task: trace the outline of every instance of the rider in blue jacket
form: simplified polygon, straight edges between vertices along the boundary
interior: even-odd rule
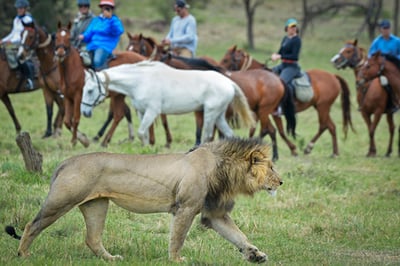
[[[93,67],[97,72],[107,67],[107,60],[112,54],[120,39],[121,34],[125,31],[121,21],[113,12],[115,4],[114,5],[114,0],[101,0],[99,6],[102,10],[103,13],[93,19],[83,34],[79,38],[88,44],[86,47],[89,52],[93,53]]]

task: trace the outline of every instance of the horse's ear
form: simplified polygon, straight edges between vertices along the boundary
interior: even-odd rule
[[[127,32],[127,35],[129,39],[132,39],[132,36],[130,32]]]
[[[142,33],[139,34],[139,39],[141,40],[143,37]]]
[[[355,39],[353,43],[354,46],[357,46],[358,40],[359,39]]]
[[[61,26],[61,21],[58,21],[57,27],[59,28],[57,29],[61,29],[62,25]]]
[[[236,51],[237,47],[236,43],[232,48],[232,51]]]
[[[67,27],[69,31],[70,30],[72,26],[72,24],[70,20]]]

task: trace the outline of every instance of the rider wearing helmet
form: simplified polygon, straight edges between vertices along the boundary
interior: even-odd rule
[[[28,0],[15,0],[15,7],[17,10],[17,15],[13,21],[13,27],[10,33],[6,36],[0,40],[0,44],[8,44],[6,51],[8,60],[11,68],[14,69],[20,67],[22,73],[26,79],[26,89],[30,90],[35,88],[34,87],[33,81],[34,77],[34,67],[32,61],[27,61],[21,64],[17,64],[15,48],[20,44],[21,40],[21,34],[24,29],[24,26],[33,26],[33,20],[32,16],[28,12],[29,4]],[[16,62],[16,64],[10,64],[10,62]]]
[[[79,39],[87,43],[87,50],[93,54],[93,67],[97,72],[107,67],[107,61],[112,55],[113,50],[115,49],[119,41],[121,35],[124,31],[123,25],[120,19],[113,13],[115,5],[113,0],[101,0],[99,6],[101,9],[102,13],[93,19],[83,34],[79,35]]]
[[[79,49],[82,49],[84,45],[83,45],[79,39],[79,35],[83,33],[86,29],[94,17],[94,15],[90,9],[90,0],[77,0],[77,4],[79,9],[78,13],[75,18],[71,29],[71,39],[73,46]]]

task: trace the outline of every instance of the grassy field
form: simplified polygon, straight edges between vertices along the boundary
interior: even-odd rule
[[[368,135],[365,124],[357,111],[353,74],[350,70],[337,72],[328,61],[342,46],[345,40],[352,39],[362,20],[350,11],[339,13],[334,19],[324,18],[315,23],[303,39],[301,62],[303,69],[320,68],[343,76],[351,87],[353,125],[358,133],[350,132],[346,141],[342,132],[340,104],[339,99],[332,108],[332,116],[337,126],[340,154],[338,158],[331,158],[332,150],[331,138],[327,132],[319,139],[312,153],[306,156],[300,153],[318,129],[318,119],[314,110],[310,109],[299,114],[296,143],[300,152],[299,157],[292,157],[282,140],[278,138],[280,158],[276,165],[284,180],[284,184],[274,199],[262,191],[253,198],[239,197],[232,215],[237,224],[253,243],[269,255],[270,265],[400,265],[400,233],[399,229],[400,213],[400,163],[397,153],[398,132],[395,141],[394,154],[389,158],[384,157],[388,141],[388,133],[385,117],[381,122],[376,133],[378,156],[374,158],[365,158],[368,148]],[[43,174],[32,174],[25,171],[23,160],[15,140],[15,131],[11,120],[4,106],[0,104],[0,186],[2,190],[0,198],[0,227],[11,224],[21,233],[26,223],[33,219],[47,195],[50,177],[54,168],[63,160],[73,155],[96,151],[105,151],[96,143],[92,143],[87,149],[80,145],[72,147],[70,142],[71,135],[65,128],[60,138],[41,139],[45,128],[45,111],[42,91],[10,96],[24,130],[29,132],[34,146],[43,156]],[[110,252],[124,256],[125,260],[117,265],[175,265],[168,261],[168,239],[170,215],[166,214],[137,215],[121,209],[111,204],[104,234],[104,244]],[[0,234],[0,265],[109,265],[94,256],[84,243],[85,230],[83,218],[76,208],[44,231],[34,242],[31,248],[32,257],[23,259],[16,256],[18,242],[4,233]],[[219,60],[231,45],[245,46],[245,24],[244,11],[240,1],[226,1],[212,1],[206,10],[192,10],[198,19],[200,41],[197,55],[208,55]],[[134,154],[184,152],[193,146],[195,127],[193,114],[168,117],[174,141],[170,149],[164,148],[165,138],[161,123],[156,126],[156,145],[152,147],[142,147],[136,138],[133,143],[119,142],[127,137],[126,120],[121,122],[107,151]],[[214,232],[201,227],[196,218],[181,253],[187,260],[187,265],[246,265],[238,251]],[[282,29],[287,17],[301,17],[301,2],[293,3],[271,0],[257,10],[255,28],[257,49],[251,52],[254,57],[264,62],[270,53],[276,50],[284,33]],[[153,36],[160,40],[167,32],[152,32],[145,25],[160,18],[146,1],[133,1],[137,5],[130,5],[127,0],[119,11],[121,18],[133,20],[127,31]],[[92,138],[97,133],[106,116],[108,105],[108,100],[96,109],[92,118],[81,118],[80,130]],[[360,35],[359,44],[368,48],[366,36]],[[238,136],[247,137],[247,129],[234,130]],[[126,46],[126,36],[121,39],[121,50]],[[400,116],[395,114],[396,125],[400,125]],[[134,126],[139,126],[135,116]]]

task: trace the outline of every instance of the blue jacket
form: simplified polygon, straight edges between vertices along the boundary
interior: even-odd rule
[[[400,59],[400,38],[392,34],[391,33],[388,40],[384,39],[381,35],[376,38],[372,43],[368,54],[370,56],[379,51],[383,54],[391,55],[397,57],[395,58]]]
[[[83,41],[87,44],[87,50],[92,51],[98,48],[102,48],[110,53],[114,50],[118,43],[121,35],[124,31],[122,23],[118,17],[114,15],[110,18],[106,18],[101,15],[92,19],[92,20],[85,32],[83,33],[84,37]]]

